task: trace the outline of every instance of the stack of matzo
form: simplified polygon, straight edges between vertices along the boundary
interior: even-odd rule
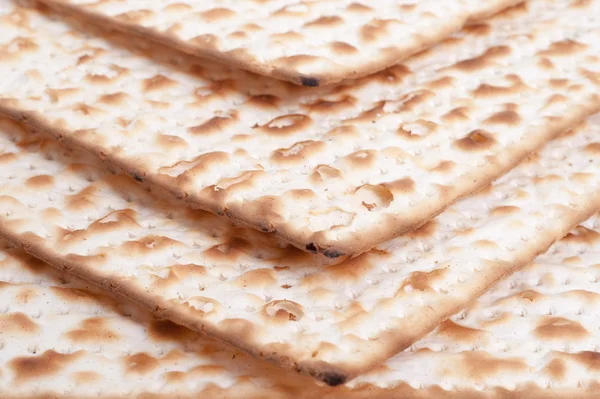
[[[39,2],[0,0],[0,232],[5,250],[0,256],[0,397],[8,397],[382,397],[567,397],[600,395],[600,358],[598,310],[600,273],[593,263],[600,246],[600,157],[600,29],[600,2],[589,0],[441,0],[352,2],[344,0],[308,1],[43,0]]]

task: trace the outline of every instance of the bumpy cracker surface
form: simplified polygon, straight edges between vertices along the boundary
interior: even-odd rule
[[[324,380],[335,386],[401,351],[491,286],[495,281],[528,262],[596,208],[599,200],[600,164],[597,137],[600,126],[594,123],[554,142],[478,195],[460,202],[416,232],[388,242],[359,257],[331,265],[317,264],[322,258],[301,251],[254,230],[235,226],[227,219],[181,207],[172,202],[157,201],[126,175],[107,174],[104,169],[53,141],[41,140],[39,135],[27,134],[14,122],[3,120],[0,190],[0,233],[37,257],[139,302],[162,316],[231,343],[255,355]]]
[[[413,230],[462,196],[486,185],[558,132],[599,108],[600,32],[598,25],[600,3],[568,0],[533,1],[504,13],[487,24],[471,27],[432,50],[384,72],[345,85],[313,91],[221,67],[199,64],[197,60],[151,46],[137,54],[119,45],[132,44],[132,39],[113,34],[110,41],[76,31],[63,21],[53,21],[38,11],[19,8],[7,0],[1,0],[0,36],[0,110],[98,154],[135,177],[163,187],[196,207],[227,215],[253,227],[275,233],[301,248],[324,253],[330,257],[362,252],[392,237]]]
[[[376,369],[337,389],[316,386],[307,378],[290,374],[170,322],[156,319],[140,307],[112,298],[74,277],[53,268],[0,240],[0,368],[0,390],[4,398],[50,396],[82,398],[89,397],[150,397],[303,398],[385,398],[412,397],[425,398],[454,397],[458,398],[543,397],[594,397],[598,392],[600,377],[599,331],[600,271],[600,217],[594,216],[575,229],[532,264],[498,283],[465,311],[455,316],[407,350],[395,356]]]
[[[155,397],[150,395],[166,398],[183,397],[236,398],[289,398],[295,382],[307,384],[306,377],[287,378],[282,370],[254,359],[225,345],[203,338],[190,330],[166,321],[153,318],[149,312],[135,305],[109,296],[70,275],[61,272],[9,245],[3,239],[0,243],[0,341],[0,390],[3,398],[64,397],[80,398]]]
[[[46,4],[132,32],[151,36],[189,53],[221,60],[251,71],[308,86],[317,86],[380,71],[438,42],[459,29],[470,20],[478,19],[518,3],[523,0],[402,0],[379,0],[360,3],[352,0],[307,1],[287,0],[256,1],[252,0],[207,1],[195,0],[145,0],[131,1],[113,0],[44,0]]]

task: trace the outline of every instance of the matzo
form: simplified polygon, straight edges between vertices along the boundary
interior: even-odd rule
[[[379,367],[337,389],[317,386],[306,378],[290,374],[170,322],[154,318],[140,307],[110,298],[74,277],[56,270],[0,240],[0,369],[0,391],[3,397],[69,397],[81,399],[86,397],[219,398],[279,398],[283,399],[344,398],[501,398],[512,397],[541,398],[596,398],[600,385],[600,357],[598,345],[600,330],[599,299],[600,217],[596,215],[575,229],[532,264],[498,283],[464,312],[458,314],[404,352],[395,356]]]
[[[591,124],[551,143],[482,193],[458,203],[415,233],[392,240],[361,256],[333,265],[318,265],[318,257],[288,246],[252,229],[236,227],[226,219],[154,199],[127,176],[107,174],[102,167],[52,141],[25,132],[13,122],[3,120],[0,186],[0,233],[35,256],[136,301],[164,317],[230,343],[255,355],[336,385],[384,361],[406,347],[478,296],[497,280],[530,261],[599,206],[600,158],[597,139],[600,124]]]
[[[444,44],[406,63],[365,79],[316,92],[237,71],[211,66],[152,45],[139,54],[119,46],[133,40],[114,34],[111,39],[85,35],[64,22],[52,20],[37,11],[21,8],[6,0],[1,0],[0,75],[0,110],[88,150],[125,169],[131,176],[164,187],[193,206],[232,217],[250,226],[275,233],[299,247],[332,257],[361,253],[383,241],[417,228],[456,200],[488,184],[560,131],[600,108],[598,82],[600,39],[600,3],[565,0],[533,1],[509,11],[485,25],[470,27]]]
[[[308,86],[323,85],[380,71],[442,40],[471,20],[476,20],[518,3],[523,0],[379,0],[362,3],[351,0],[302,1],[294,0],[257,1],[251,0],[143,0],[133,1],[111,0],[44,0],[46,4],[114,26],[127,32],[148,35],[189,53],[221,60],[251,71]]]

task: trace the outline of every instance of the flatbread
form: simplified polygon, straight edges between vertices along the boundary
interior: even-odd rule
[[[132,177],[165,188],[191,206],[228,216],[260,230],[274,232],[300,248],[334,257],[360,253],[390,238],[415,229],[461,197],[486,186],[556,134],[599,109],[598,81],[600,38],[600,3],[565,0],[533,1],[504,13],[488,24],[471,27],[431,51],[375,76],[317,92],[208,64],[151,45],[137,55],[120,45],[146,45],[114,33],[110,39],[86,35],[62,21],[54,21],[35,10],[19,8],[7,0],[1,0],[0,76],[6,76],[0,84],[0,111],[92,152],[127,171]]]
[[[0,347],[0,389],[3,398],[34,397],[107,398],[111,397],[180,398],[279,398],[283,399],[342,398],[516,398],[592,398],[597,396],[600,378],[598,343],[600,331],[599,300],[600,217],[595,215],[570,233],[532,264],[496,284],[466,311],[454,316],[409,349],[393,357],[379,367],[338,388],[321,387],[305,377],[291,374],[170,322],[154,318],[149,312],[133,304],[118,300],[70,275],[59,271],[0,240]]]
[[[331,266],[317,263],[325,258],[310,255],[252,229],[237,227],[227,219],[177,206],[175,202],[157,200],[126,175],[108,174],[103,167],[40,134],[28,133],[13,121],[2,121],[0,192],[0,234],[35,256],[116,293],[129,297],[165,318],[230,343],[254,355],[336,386],[378,364],[405,348],[488,289],[494,282],[529,262],[596,209],[600,201],[600,153],[597,139],[600,126],[597,121],[553,142],[484,191],[458,203],[416,232],[385,243],[363,255]]]
[[[57,270],[0,240],[0,299],[2,303],[0,315],[0,359],[0,390],[3,398],[63,397],[78,398],[154,397],[171,398],[177,397],[236,398],[288,398],[294,385],[299,392],[299,383],[314,385],[309,378],[286,373],[280,369],[170,322],[154,318],[148,311],[132,303],[115,298],[79,279]]]
[[[477,20],[518,3],[523,0],[403,0],[379,0],[360,3],[352,0],[309,1],[287,0],[259,2],[251,0],[220,1],[216,0],[150,0],[132,1],[110,0],[44,0],[46,4],[123,30],[128,33],[151,36],[167,44],[191,54],[220,60],[250,71],[307,86],[317,86],[338,82],[343,79],[361,77],[384,69],[444,39],[470,21]]]

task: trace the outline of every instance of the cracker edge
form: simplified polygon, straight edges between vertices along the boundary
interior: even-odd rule
[[[158,32],[151,28],[146,28],[133,23],[123,22],[94,11],[88,11],[82,6],[67,4],[59,0],[35,0],[57,11],[69,14],[87,19],[105,29],[109,26],[122,32],[132,34],[159,42],[175,49],[197,57],[211,60],[223,63],[261,75],[286,81],[306,87],[318,87],[338,83],[344,80],[360,78],[378,72],[398,63],[409,57],[435,45],[450,35],[458,31],[468,24],[487,18],[508,8],[525,2],[525,0],[505,0],[489,10],[468,16],[452,25],[440,30],[436,36],[403,49],[391,48],[387,50],[385,56],[365,64],[344,67],[343,65],[328,74],[320,74],[304,75],[292,68],[278,67],[258,62],[253,58],[234,51],[226,52],[220,52],[203,45],[193,45],[178,39],[173,35]]]

